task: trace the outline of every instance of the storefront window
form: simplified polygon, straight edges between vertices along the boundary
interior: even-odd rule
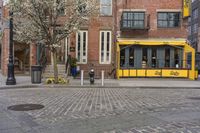
[[[146,68],[147,66],[147,48],[143,48],[142,51],[142,68]]]
[[[175,62],[175,67],[178,68],[179,68],[179,49],[176,48],[174,53],[175,55],[174,54]]]
[[[157,65],[157,49],[153,48],[152,51],[152,66],[154,69]]]
[[[125,65],[125,49],[122,48],[120,51],[120,67],[124,67]]]
[[[165,50],[165,67],[170,67],[170,50],[171,49],[167,48]]]
[[[129,67],[134,67],[134,49],[135,48],[131,47],[129,49]]]

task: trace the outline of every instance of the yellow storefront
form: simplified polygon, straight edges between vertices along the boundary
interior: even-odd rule
[[[142,40],[136,39],[127,39],[119,38],[117,42],[117,57],[118,61],[117,70],[117,75],[118,79],[120,78],[135,77],[156,77],[179,78],[188,78],[192,80],[194,80],[195,79],[197,75],[195,69],[195,50],[189,45],[185,39],[140,39]]]

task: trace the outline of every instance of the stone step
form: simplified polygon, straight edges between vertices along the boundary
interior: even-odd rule
[[[43,75],[44,78],[53,77],[54,75],[53,65],[47,65],[45,68]],[[65,71],[65,65],[60,65],[59,63],[58,68],[58,75],[61,77],[65,77],[65,73],[66,69]]]
[[[43,78],[47,78],[54,77],[54,74],[52,73],[43,73],[42,76]],[[58,77],[63,77],[63,78],[67,76],[64,74],[58,74]]]
[[[53,69],[53,65],[48,65],[44,68],[47,69]],[[65,65],[58,65],[58,68],[63,69],[67,68],[66,67]]]

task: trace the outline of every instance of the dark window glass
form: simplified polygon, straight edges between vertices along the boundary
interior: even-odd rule
[[[81,43],[80,45],[81,41],[80,38],[81,40],[80,33],[78,33],[78,60],[80,63],[80,51],[81,53],[80,49]]]
[[[165,67],[170,67],[170,50],[171,49],[167,48],[165,50]]]
[[[142,29],[144,28],[144,24],[145,14],[144,12],[123,12],[122,19],[122,26],[123,28],[138,29]]]
[[[143,48],[142,53],[142,68],[146,68],[147,66],[147,48]]]
[[[159,12],[158,15],[158,21],[157,23],[159,28],[168,28],[179,27],[180,23],[180,13],[176,12],[177,13],[167,12]]]
[[[179,49],[176,48],[174,53],[175,63],[175,67],[178,68],[179,68],[180,59],[179,55],[180,57],[179,53]]]
[[[83,56],[86,56],[86,32],[84,32],[83,35]]]
[[[121,47],[120,54],[120,67],[124,67],[125,65],[125,48]]]
[[[152,66],[154,69],[157,65],[157,49],[153,48],[152,49]]]
[[[129,49],[129,67],[134,67],[134,49],[135,48],[131,47]]]
[[[107,48],[106,57],[106,61],[109,61],[110,53],[110,32],[107,32]]]

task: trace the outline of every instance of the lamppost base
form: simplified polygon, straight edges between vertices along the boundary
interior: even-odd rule
[[[14,74],[14,67],[13,63],[9,63],[8,66],[8,77],[6,83],[6,85],[16,85],[16,80]]]
[[[13,79],[9,78],[11,79],[7,79],[6,84],[7,85],[16,85],[16,80],[12,78]]]

